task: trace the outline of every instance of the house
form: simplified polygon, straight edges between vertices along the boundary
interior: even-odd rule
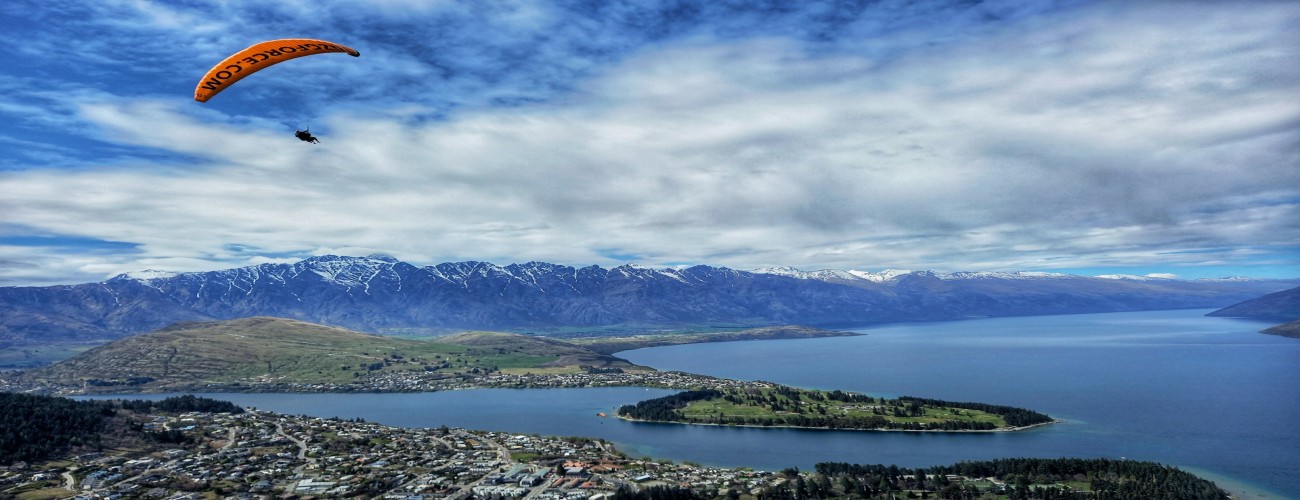
[[[565,467],[565,475],[570,476],[579,476],[584,475],[586,469],[583,467]]]
[[[526,475],[519,481],[521,486],[529,487],[538,485],[544,482],[546,472],[538,472]]]
[[[312,478],[307,478],[298,482],[294,489],[295,493],[304,494],[319,494],[324,493],[333,487],[335,483],[331,481],[319,481]]]

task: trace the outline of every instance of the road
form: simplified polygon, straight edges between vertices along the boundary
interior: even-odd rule
[[[73,474],[77,469],[76,467],[72,467],[62,473],[63,483],[63,488],[73,492],[77,491],[76,486],[76,481]]]

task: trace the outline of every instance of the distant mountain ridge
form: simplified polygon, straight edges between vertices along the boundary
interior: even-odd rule
[[[686,268],[654,269],[635,265],[574,267],[538,262],[504,266],[472,261],[419,267],[385,256],[349,257],[328,255],[310,258],[293,264],[267,264],[209,272],[173,273],[146,272],[123,274],[103,282],[45,287],[0,287],[0,342],[121,338],[183,321],[209,321],[255,316],[276,316],[374,333],[403,329],[484,329],[501,330],[564,326],[721,324],[755,326],[794,324],[829,326],[1001,316],[1061,314],[1223,306],[1299,285],[1300,280],[1226,280],[1112,279],[1045,273],[938,273],[927,271],[822,271],[806,273],[788,268],[748,271],[700,265]]]
[[[1210,313],[1209,316],[1234,317],[1239,317],[1268,320],[1285,321],[1300,320],[1300,287],[1273,293],[1241,302]]]

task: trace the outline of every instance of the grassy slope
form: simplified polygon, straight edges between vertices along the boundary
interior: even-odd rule
[[[973,422],[988,422],[999,428],[1006,427],[1006,422],[1001,416],[977,410],[926,406],[922,416],[892,416],[892,410],[903,404],[896,400],[887,400],[871,404],[842,402],[825,399],[819,400],[807,397],[812,394],[825,395],[827,391],[795,390],[799,403],[795,405],[795,400],[772,390],[761,390],[756,394],[761,398],[775,397],[783,409],[778,411],[764,405],[747,402],[739,404],[720,398],[692,402],[680,412],[687,420],[705,421],[720,414],[734,417],[739,416],[769,420],[800,414],[814,417],[823,415],[818,408],[824,408],[827,416],[868,417],[874,415],[872,407],[880,407],[884,412],[883,417],[889,421],[902,423],[909,422],[932,424],[944,421]]]
[[[756,417],[769,419],[802,413],[809,416],[819,416],[819,413],[806,409],[802,412],[788,411],[777,412],[765,407],[749,405],[737,405],[724,400],[694,402],[682,411],[684,417],[703,420],[719,413],[732,416]],[[897,417],[890,415],[884,415],[886,420],[896,422],[913,422],[929,424],[945,421],[989,422],[998,427],[1006,427],[1005,421],[1000,417],[988,413],[971,410],[957,410],[958,414],[946,408],[925,407],[923,416],[913,417]],[[849,417],[871,417],[872,412],[850,404],[838,402],[829,402],[824,404],[829,415],[841,415]]]
[[[577,363],[566,363],[566,359],[608,362],[604,366],[617,364],[617,357],[606,360],[589,351],[571,346],[569,350],[528,341],[528,337],[510,334],[480,333],[440,337],[435,341],[377,336],[298,321],[277,318],[259,317],[225,321],[181,324],[104,345],[54,365],[28,372],[26,377],[74,386],[87,379],[124,380],[134,377],[151,377],[161,384],[207,382],[267,382],[342,383],[354,380],[357,373],[432,369],[449,375],[494,367],[503,370],[550,366],[577,371]]]
[[[54,342],[15,344],[0,345],[0,370],[7,369],[28,369],[47,365],[73,357],[105,343],[101,342]]]
[[[501,371],[509,373],[527,371],[538,372],[538,368],[563,368],[584,365],[602,368],[613,368],[634,369],[641,368],[622,359],[610,355],[597,353],[587,347],[553,339],[499,332],[465,332],[436,338],[441,342],[465,347],[468,354],[495,359]]]

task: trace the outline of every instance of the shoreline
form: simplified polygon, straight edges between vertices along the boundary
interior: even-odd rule
[[[614,417],[628,422],[682,425],[700,425],[705,426],[780,429],[814,430],[825,431],[849,431],[872,432],[903,432],[926,433],[984,433],[1017,432],[1066,422],[1059,419],[1027,426],[1001,428],[985,430],[902,429],[871,429],[849,428],[814,427],[782,425],[725,424],[648,420],[631,418],[615,413]]]
[[[1174,464],[1170,464],[1179,469],[1215,483],[1219,488],[1228,492],[1233,500],[1283,500],[1293,497],[1289,495],[1270,490],[1260,485],[1197,467]]]

